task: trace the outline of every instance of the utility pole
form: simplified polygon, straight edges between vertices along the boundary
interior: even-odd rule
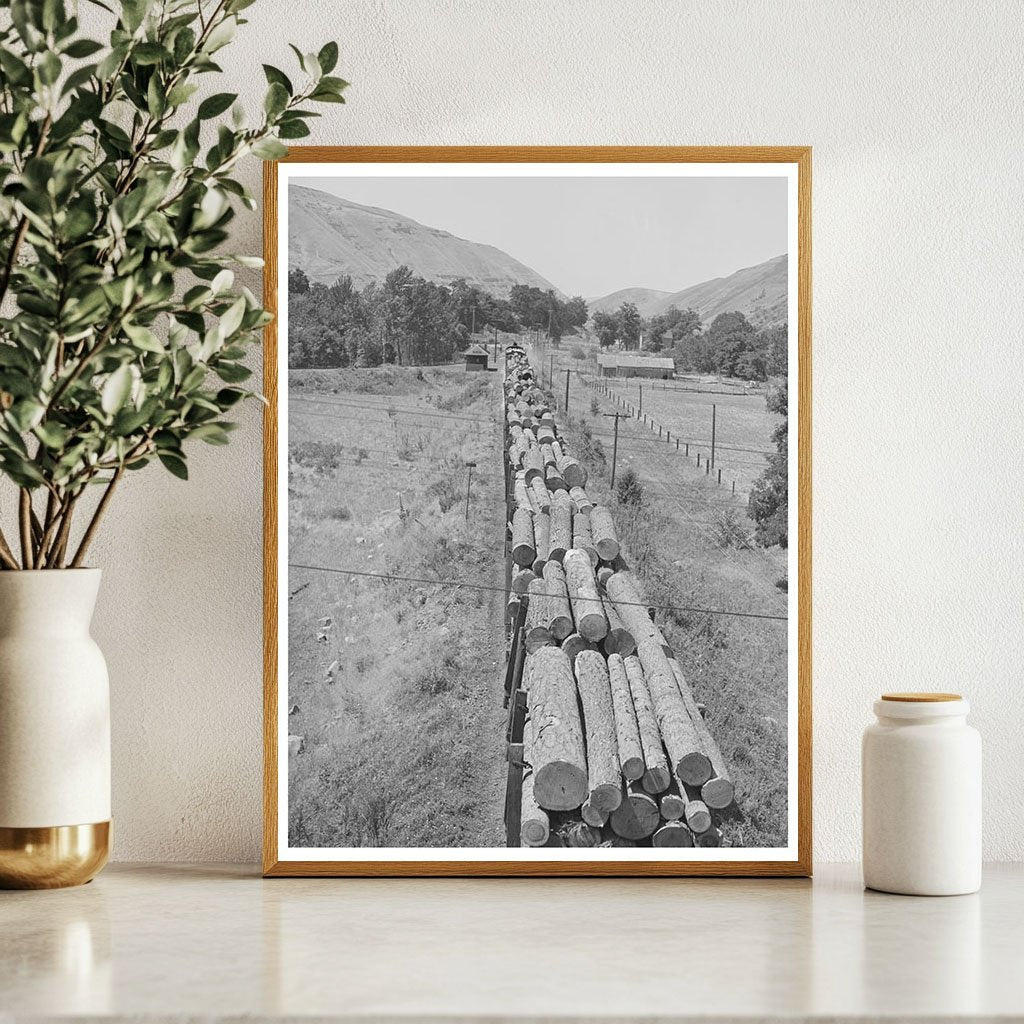
[[[710,464],[713,469],[715,464],[716,440],[716,404],[713,403],[712,408],[712,422],[711,445],[711,455]]]
[[[566,415],[568,415],[569,405],[570,372],[567,368],[565,371],[565,404],[564,408]]]
[[[475,336],[476,330],[475,324],[476,318],[476,312],[477,308],[475,304],[472,308],[472,329],[471,333]]]
[[[466,499],[465,516],[466,521],[468,521],[471,489],[472,470],[477,464],[471,461],[466,463],[468,470]]]
[[[553,389],[553,354],[549,358],[549,374],[548,383],[549,389]]]
[[[616,412],[614,413],[605,413],[604,416],[614,416],[614,425],[613,448],[610,483],[610,487],[614,487],[615,483],[617,452],[618,431],[620,414]]]
[[[643,387],[642,382],[639,386],[639,397],[638,414],[638,418],[642,417],[643,407]]]

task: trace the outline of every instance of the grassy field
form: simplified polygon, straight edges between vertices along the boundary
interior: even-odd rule
[[[656,619],[674,648],[698,700],[705,704],[707,719],[737,783],[737,803],[722,826],[728,841],[735,846],[784,846],[787,823],[787,622],[682,611],[686,608],[711,608],[786,616],[786,595],[777,584],[786,574],[786,554],[778,549],[765,550],[744,543],[753,530],[745,511],[745,497],[716,486],[696,465],[653,439],[649,430],[631,420],[621,423],[617,476],[632,468],[642,482],[643,498],[636,504],[620,504],[610,489],[611,420],[605,416],[618,406],[573,376],[570,381],[570,417],[565,431],[585,455],[591,474],[587,489],[592,498],[611,505],[626,558],[645,582],[649,602],[681,610],[657,612]],[[564,402],[564,376],[556,359],[554,376],[560,408]],[[737,398],[752,413],[765,399]]]
[[[610,379],[602,381],[632,406],[638,407],[640,383],[644,383],[642,411],[656,424],[653,433],[648,427],[648,436],[656,435],[658,425],[689,446],[691,461],[700,451],[702,462],[710,455],[712,410],[715,405],[715,469],[722,468],[724,486],[735,480],[737,493],[745,496],[767,465],[766,455],[775,451],[771,434],[781,422],[781,417],[767,410],[764,393],[758,392],[743,394],[721,394],[662,388],[660,383]]]
[[[396,581],[292,567],[289,571],[289,734],[302,737],[301,751],[289,757],[289,836],[291,845],[317,847],[503,846],[504,716],[502,709],[503,595],[451,585]],[[403,576],[502,585],[503,505],[496,374],[467,375],[461,367],[294,371],[289,374],[289,563]],[[467,461],[475,461],[469,519],[465,519]]]

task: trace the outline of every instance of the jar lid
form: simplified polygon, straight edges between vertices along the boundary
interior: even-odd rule
[[[881,701],[920,703],[959,701],[963,699],[961,695],[953,693],[935,692],[898,692],[881,694]]]

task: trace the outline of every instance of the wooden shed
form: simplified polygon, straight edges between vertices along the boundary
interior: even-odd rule
[[[473,345],[464,353],[465,357],[465,369],[468,371],[487,371],[488,367],[488,354],[486,350],[478,345]]]
[[[599,355],[597,359],[601,376],[610,377],[636,377],[660,379],[670,379],[674,372],[674,362],[671,358],[651,356],[629,353],[609,353]]]

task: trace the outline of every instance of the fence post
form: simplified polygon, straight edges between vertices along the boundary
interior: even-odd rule
[[[710,461],[713,468],[715,461],[716,431],[716,404],[713,403],[712,408],[712,426],[711,449],[711,457]]]

